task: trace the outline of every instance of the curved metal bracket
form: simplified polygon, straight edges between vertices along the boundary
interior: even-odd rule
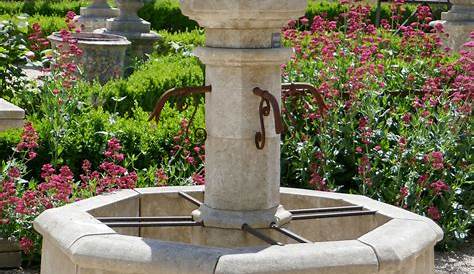
[[[154,110],[150,116],[149,121],[155,119],[158,124],[159,118],[160,120],[161,113],[166,103],[170,98],[175,97],[181,97],[206,93],[213,91],[211,86],[203,86],[201,87],[194,87],[174,88],[167,91],[161,96],[156,105]],[[187,137],[190,127],[193,122],[198,109],[198,103],[196,103],[191,117],[185,131]],[[197,128],[195,131],[195,136],[203,140],[206,140],[207,136],[206,130],[202,128]],[[180,101],[177,106],[179,111],[184,111],[190,106],[185,102]]]
[[[269,116],[271,108],[273,108],[273,111],[275,123],[275,130],[277,134],[281,134],[283,130],[283,126],[281,116],[279,105],[277,99],[269,92],[256,87],[253,91],[254,94],[262,98],[259,107],[260,122],[261,126],[261,131],[256,133],[255,138],[255,142],[257,149],[262,150],[265,146],[265,133],[264,116]]]
[[[293,96],[304,95],[308,92],[312,94],[316,100],[321,111],[321,115],[324,115],[324,113],[327,109],[322,96],[314,86],[308,83],[291,83],[287,84],[282,84],[282,92],[285,96],[282,97],[286,98],[285,97]]]
[[[283,106],[287,107],[287,99],[291,97],[305,96],[308,93],[310,93],[316,101],[321,116],[324,117],[327,110],[327,107],[324,102],[323,98],[318,90],[312,85],[308,83],[291,83],[287,84],[282,84],[282,102]],[[294,126],[298,123],[289,112],[287,117]],[[293,102],[295,105],[296,103],[294,100]]]

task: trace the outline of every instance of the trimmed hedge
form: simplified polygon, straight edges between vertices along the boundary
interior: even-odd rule
[[[62,154],[63,164],[68,165],[75,174],[79,174],[83,160],[87,159],[96,167],[104,158],[101,152],[106,146],[108,140],[112,137],[117,137],[121,142],[125,154],[133,158],[128,158],[129,163],[138,171],[153,166],[161,166],[173,145],[172,138],[180,128],[180,121],[185,117],[190,117],[191,110],[181,113],[167,106],[162,113],[160,122],[157,126],[154,122],[148,122],[149,113],[135,107],[129,117],[121,117],[107,112],[100,108],[88,111],[74,117],[68,125],[61,140],[63,149]],[[39,178],[42,165],[51,161],[49,153],[51,149],[45,139],[45,130],[49,128],[43,121],[39,121],[30,116],[28,120],[32,122],[39,135],[38,157],[28,164],[32,171],[31,177]],[[21,130],[13,129],[0,133],[0,161],[5,160],[12,154],[12,150],[20,140]],[[204,110],[201,103],[201,107],[196,116],[194,127],[204,127]]]
[[[107,110],[124,114],[128,112],[136,103],[146,111],[152,111],[155,105],[157,100],[166,90],[177,87],[194,86],[201,86],[204,82],[204,75],[202,67],[197,58],[193,57],[185,57],[178,55],[170,55],[156,58],[144,64],[128,78],[107,83],[102,87],[96,86],[90,90],[92,98],[97,98],[100,104]]]
[[[11,14],[9,15],[25,13],[31,15],[35,15],[37,14],[45,16],[63,16],[69,11],[73,11],[78,14],[80,10],[80,8],[88,5],[89,1],[82,0],[78,1],[62,1],[40,0],[36,0],[31,2],[17,1],[0,1],[0,14]]]
[[[180,9],[179,2],[178,0],[154,0],[146,4],[139,12],[139,16],[145,20],[151,23],[153,29],[158,30],[165,29],[171,31],[185,31],[194,29],[198,27],[198,24],[194,21],[183,15]]]

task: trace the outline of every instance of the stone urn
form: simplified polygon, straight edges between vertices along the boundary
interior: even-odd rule
[[[77,44],[83,53],[76,61],[81,68],[84,76],[88,81],[98,80],[102,84],[112,79],[121,77],[123,75],[126,52],[127,48],[131,43],[124,37],[116,35],[82,32],[72,34],[73,38],[77,39]],[[59,44],[65,44],[59,33],[54,33],[48,37],[54,49],[58,49]]]
[[[112,18],[119,16],[119,10],[115,8],[111,8],[107,1],[108,0],[94,0],[90,6],[86,7],[81,7],[80,12],[80,16],[75,17],[78,25],[79,25],[82,31],[87,32],[91,32],[96,29],[105,28],[107,19]]]
[[[445,32],[448,36],[444,40],[444,45],[456,51],[463,50],[461,49],[467,50],[462,46],[470,40],[470,33],[474,31],[474,0],[451,0],[452,8],[447,12],[442,13],[441,20],[435,21],[431,23],[431,27],[437,24],[442,24]]]
[[[155,32],[151,31],[151,24],[148,22],[140,18],[137,13],[139,9],[144,6],[144,2],[141,0],[115,0],[120,11],[120,15],[118,17],[107,20],[106,28],[97,30],[93,32],[119,35],[125,37],[133,44],[127,54],[130,60],[136,57],[141,58],[153,51],[153,46],[161,37]]]

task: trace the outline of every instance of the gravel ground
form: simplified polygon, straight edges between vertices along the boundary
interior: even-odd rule
[[[474,238],[469,243],[465,245],[460,249],[455,251],[439,253],[436,253],[435,261],[436,267],[436,274],[474,274]],[[39,270],[12,270],[4,271],[0,270],[0,274],[39,274]]]

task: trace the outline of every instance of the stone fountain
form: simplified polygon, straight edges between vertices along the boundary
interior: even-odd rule
[[[143,0],[115,0],[120,11],[120,15],[118,17],[107,20],[105,28],[96,30],[93,32],[100,33],[111,34],[123,36],[133,43],[129,52],[129,57],[142,57],[146,54],[150,54],[153,49],[153,44],[162,38],[157,33],[151,30],[151,24],[148,22],[140,18],[137,14],[138,10],[144,6]]]
[[[456,51],[463,50],[461,49],[467,50],[462,46],[470,40],[470,33],[474,31],[474,0],[451,0],[450,2],[452,5],[451,9],[447,12],[442,12],[441,20],[434,21],[429,25],[433,26],[437,24],[442,24],[445,32],[448,34],[448,37],[444,39],[444,45]]]
[[[112,18],[119,16],[119,10],[115,8],[111,8],[107,1],[108,0],[94,0],[90,6],[86,7],[81,7],[80,12],[80,16],[77,16],[75,19],[78,25],[81,26],[81,30],[85,32],[91,32],[96,29],[105,28],[107,19]]]
[[[291,54],[290,49],[281,48],[279,30],[288,20],[304,14],[306,0],[181,0],[182,11],[206,29],[206,46],[197,49],[195,53],[206,66],[206,86],[171,90],[164,94],[152,116],[158,118],[165,100],[172,96],[206,93],[206,186],[173,187],[124,190],[96,197],[45,212],[35,220],[35,229],[43,235],[42,274],[129,274],[216,273],[223,274],[262,273],[389,274],[434,274],[434,246],[443,236],[442,230],[430,219],[362,196],[286,188],[280,188],[280,135],[282,128],[279,106],[282,87],[280,80],[280,64],[287,62]],[[285,85],[289,89],[311,89],[306,85]]]

